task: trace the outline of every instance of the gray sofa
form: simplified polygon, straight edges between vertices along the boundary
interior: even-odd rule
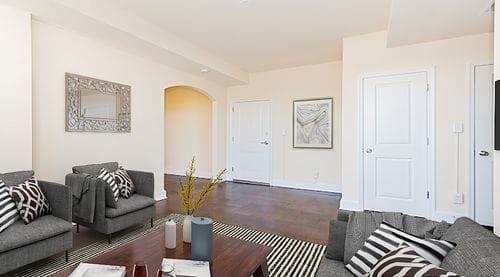
[[[109,163],[82,165],[73,167],[73,173],[66,175],[66,185],[72,187],[80,185],[81,180],[88,178],[89,185],[95,188],[95,204],[94,219],[91,223],[77,216],[76,213],[77,209],[73,208],[73,222],[87,227],[107,235],[109,241],[111,244],[111,235],[116,232],[120,231],[132,226],[142,224],[149,219],[152,227],[154,217],[156,212],[154,196],[154,177],[153,173],[147,172],[128,170],[127,171],[135,186],[136,190],[128,199],[120,198],[115,209],[106,204],[106,190],[109,190],[109,186],[102,180],[96,177],[100,169],[104,168],[111,172],[115,171],[119,166],[117,162],[110,162]],[[75,203],[75,192],[73,195],[73,206]]]
[[[370,234],[375,230],[382,220],[388,221],[407,232],[423,237],[447,240],[458,244],[446,257],[440,266],[445,269],[466,276],[500,276],[500,238],[470,219],[465,217],[459,218],[451,225],[444,222],[437,222],[418,217],[394,213],[358,212],[341,211],[340,211],[337,219],[330,222],[329,242],[326,255],[322,259],[316,277],[336,276],[355,276],[343,266],[361,246]]]
[[[6,229],[0,235],[0,274],[8,272],[41,259],[46,258],[65,251],[67,262],[68,254],[68,250],[72,248],[71,200],[71,193],[70,188],[60,184],[38,180],[38,184],[46,197],[52,210],[52,214],[43,216],[35,220],[29,224],[25,224],[21,219],[17,221]],[[10,173],[0,174],[0,179],[5,182],[7,186],[19,184],[24,182],[34,175],[34,171],[21,171]]]

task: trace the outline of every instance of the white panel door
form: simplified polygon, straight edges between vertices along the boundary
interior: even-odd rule
[[[395,211],[418,215],[426,216],[428,209],[427,193],[428,189],[427,178],[428,125],[427,112],[427,72],[422,72],[369,78],[363,79],[363,109],[364,113],[363,124],[363,157],[364,207],[369,210],[390,211]]]
[[[474,162],[475,204],[475,220],[481,224],[492,226],[493,224],[493,135],[493,99],[493,95],[494,91],[493,86],[493,65],[474,66],[475,123],[474,138]]]
[[[268,101],[256,101],[254,102],[242,102],[234,103],[232,114],[232,146],[233,158],[232,175],[234,180],[264,183],[270,183],[271,169],[271,134],[270,129],[271,103]]]

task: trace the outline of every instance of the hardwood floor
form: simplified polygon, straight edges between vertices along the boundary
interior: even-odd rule
[[[317,243],[327,244],[329,221],[337,216],[340,199],[340,194],[273,187],[225,182],[213,192],[205,204],[199,211],[195,212],[195,216],[206,216],[220,222],[246,227]],[[159,203],[157,207],[159,214],[183,213],[178,194],[178,184],[180,176],[166,175],[165,180],[168,197],[167,201]],[[200,178],[199,183],[204,182]]]
[[[273,187],[225,182],[215,190],[201,209],[195,212],[195,216],[205,216],[220,222],[254,229],[316,243],[327,244],[329,221],[337,217],[340,200],[340,194]],[[157,202],[157,209],[156,218],[161,218],[173,213],[183,213],[178,193],[179,180],[180,176],[170,175],[165,175],[165,186],[169,199]],[[79,249],[99,240],[106,239],[106,236],[81,226],[78,234],[74,227],[73,250]],[[198,184],[202,184],[204,180],[198,178]],[[31,267],[37,265],[27,265]],[[127,232],[131,230],[123,230]]]

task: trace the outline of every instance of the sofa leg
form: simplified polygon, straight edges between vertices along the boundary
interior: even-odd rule
[[[111,234],[108,234],[107,236],[108,244],[111,244]]]
[[[150,219],[150,225],[152,229],[153,227],[153,218]]]
[[[77,222],[76,227],[76,232],[79,233],[79,225]]]
[[[69,261],[69,252],[67,249],[65,252],[65,262],[68,263]]]

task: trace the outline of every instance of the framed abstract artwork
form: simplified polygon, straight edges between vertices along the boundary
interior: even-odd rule
[[[329,149],[333,148],[332,136],[333,132],[333,98],[323,98],[319,99],[297,100],[293,101],[293,148],[306,148]]]

